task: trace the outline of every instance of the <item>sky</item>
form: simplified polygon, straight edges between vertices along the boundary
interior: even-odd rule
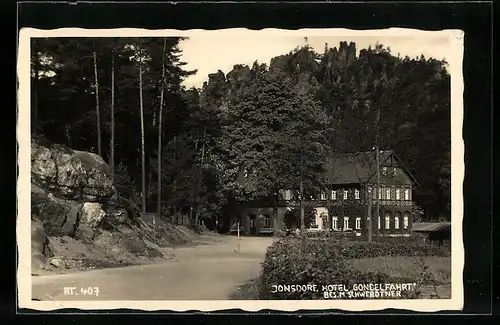
[[[339,47],[340,41],[355,42],[357,51],[366,48],[370,45],[374,46],[377,42],[391,49],[393,55],[400,53],[401,56],[418,57],[422,54],[426,57],[441,59],[445,58],[445,54],[449,49],[449,38],[445,37],[413,36],[351,36],[347,37],[335,36],[321,36],[307,37],[307,44],[303,36],[295,35],[286,36],[282,35],[250,34],[230,34],[226,35],[207,34],[203,35],[195,35],[180,43],[180,48],[183,52],[182,60],[187,63],[185,68],[189,70],[197,69],[198,73],[184,80],[185,87],[201,87],[204,81],[208,80],[208,74],[221,70],[225,73],[230,72],[235,64],[244,64],[251,65],[256,60],[262,63],[269,64],[271,58],[279,55],[286,54],[298,46],[309,44],[315,51],[322,53],[326,42],[329,47]]]

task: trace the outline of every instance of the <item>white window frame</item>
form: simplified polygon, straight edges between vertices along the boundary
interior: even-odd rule
[[[379,188],[378,191],[378,199],[381,200],[382,200],[382,192],[383,188]]]
[[[410,191],[409,189],[405,189],[404,193],[405,197],[406,202],[407,201],[410,200]]]
[[[337,192],[336,190],[332,190],[331,193],[331,198],[332,200],[336,200],[337,198]]]
[[[326,193],[325,192],[321,192],[320,197],[321,200],[326,200]]]
[[[390,188],[386,188],[385,193],[386,194],[385,197],[386,200],[390,200],[391,198]]]
[[[350,229],[349,226],[349,217],[344,217],[343,222],[343,229]]]
[[[396,189],[396,195],[395,193],[396,199],[396,200],[400,200],[401,196],[400,195],[400,189]]]
[[[378,225],[378,229],[381,229],[381,217],[379,216],[377,221]]]
[[[334,216],[333,218],[332,216],[332,227],[334,230],[338,230],[339,229],[338,226],[338,217]]]
[[[346,190],[344,190],[344,195],[343,196],[344,200],[347,200],[348,198],[348,191]]]
[[[266,228],[270,228],[271,226],[271,216],[268,216],[264,215],[264,227]]]
[[[389,230],[390,228],[390,217],[391,216],[387,215],[385,217],[385,230]]]
[[[355,226],[357,230],[361,229],[361,218],[359,217],[357,217],[355,222]]]
[[[291,190],[286,190],[283,192],[285,192],[284,194],[285,200],[290,200],[291,198]]]
[[[409,225],[409,218],[406,214],[404,217],[403,215],[403,227],[404,229],[408,229]]]
[[[399,217],[397,216],[395,216],[394,223],[394,227],[395,229],[399,229],[400,225],[399,224]]]
[[[355,189],[355,199],[360,199],[360,191],[357,189]]]

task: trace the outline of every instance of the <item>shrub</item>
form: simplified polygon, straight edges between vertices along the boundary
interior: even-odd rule
[[[355,237],[354,235],[341,232],[325,231],[319,231],[315,232],[306,232],[300,233],[299,237],[304,238],[321,241],[332,241],[344,250],[342,255],[346,258],[370,258],[382,256],[434,256],[447,257],[451,255],[451,250],[449,246],[439,246],[426,244],[419,240],[417,236],[403,237],[380,237],[379,242],[367,242],[361,237]]]
[[[136,189],[135,184],[133,180],[129,175],[127,167],[123,163],[119,163],[115,168],[113,184],[116,190],[120,196],[128,199],[136,203],[140,203],[140,196]]]
[[[304,291],[272,293],[272,285],[299,285],[316,284],[319,289],[322,285],[335,284],[343,284],[347,287],[353,284],[390,282],[390,276],[381,272],[368,272],[357,270],[350,263],[351,259],[373,258],[384,256],[449,256],[449,252],[439,247],[427,245],[420,245],[413,242],[402,243],[386,242],[370,242],[336,239],[340,235],[328,233],[320,234],[305,233],[295,236],[282,238],[269,247],[262,263],[261,282],[259,291],[261,299],[322,299],[322,292]]]
[[[335,241],[335,245],[338,245],[342,250],[342,256],[348,259],[373,258],[384,256],[435,256],[446,257],[450,256],[450,252],[446,249],[437,246],[420,244],[412,242],[376,242],[354,241]]]
[[[319,245],[315,242],[299,236],[297,239],[289,239],[276,241],[268,250],[262,263],[262,280],[259,291],[261,299],[290,299],[319,298],[320,292],[316,293],[310,292],[298,292],[278,294],[271,293],[272,289],[272,285],[279,285],[288,284],[299,285],[316,284],[318,285],[332,283],[345,284],[349,284],[349,279],[346,275],[347,266],[338,249],[333,245]]]

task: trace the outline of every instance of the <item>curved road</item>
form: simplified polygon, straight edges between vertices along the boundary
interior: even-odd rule
[[[237,238],[233,236],[220,236],[220,241],[206,245],[178,248],[174,250],[176,260],[161,262],[154,264],[97,270],[59,275],[32,276],[32,298],[40,300],[53,300],[60,301],[74,300],[79,301],[88,300],[227,300],[237,287],[258,276],[261,268],[260,263],[265,254],[267,248],[272,242],[273,238],[251,237],[242,237],[240,241],[240,254],[235,252],[237,245]],[[98,298],[94,295],[85,295],[82,289],[99,288]],[[75,287],[73,295],[63,293],[65,287]]]

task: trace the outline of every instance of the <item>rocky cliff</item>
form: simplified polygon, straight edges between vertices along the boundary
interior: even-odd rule
[[[32,236],[32,273],[38,274],[46,272],[105,267],[143,263],[157,259],[173,258],[172,252],[167,249],[173,245],[189,241],[196,237],[196,232],[185,227],[175,226],[163,220],[157,220],[153,230],[150,214],[142,215],[134,203],[119,196],[114,188],[109,167],[100,156],[92,153],[73,150],[63,146],[46,143],[37,140],[32,142],[31,151],[31,204]]]

